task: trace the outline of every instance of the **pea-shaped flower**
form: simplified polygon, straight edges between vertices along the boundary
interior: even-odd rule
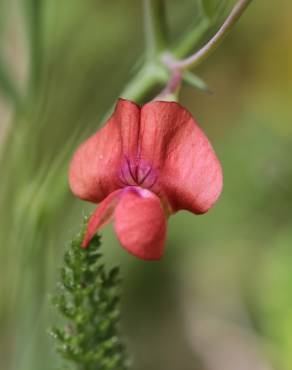
[[[82,246],[86,247],[96,232],[113,218],[117,236],[122,246],[129,252],[142,259],[149,260],[160,259],[163,253],[167,227],[167,219],[171,214],[184,209],[196,214],[202,214],[208,211],[219,197],[222,187],[222,173],[220,164],[210,143],[189,112],[176,102],[155,101],[148,103],[141,107],[130,101],[120,99],[112,116],[103,127],[80,146],[72,160],[69,172],[69,181],[72,192],[81,199],[100,204],[90,218]]]

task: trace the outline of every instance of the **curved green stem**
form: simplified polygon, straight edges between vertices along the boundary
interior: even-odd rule
[[[252,0],[239,0],[236,4],[227,18],[217,33],[213,36],[209,42],[193,55],[185,59],[181,60],[177,60],[171,59],[169,54],[164,58],[164,62],[172,69],[177,69],[181,70],[186,69],[197,66],[199,64],[204,60],[218,47],[225,37],[231,30]]]
[[[239,0],[222,26],[213,38],[201,49],[191,57],[181,60],[176,60],[171,53],[162,51],[166,50],[165,27],[163,12],[164,9],[162,0],[144,0],[145,18],[146,56],[146,62],[139,72],[133,77],[119,96],[141,103],[143,99],[156,87],[162,83],[166,84],[172,75],[174,70],[184,70],[198,64],[202,61],[221,43],[223,39],[231,29],[252,0]],[[183,40],[174,52],[177,57],[186,55],[194,46],[206,31],[209,25],[208,22],[202,22],[194,32]],[[208,87],[199,81],[202,90],[208,91]],[[194,84],[199,83],[192,78],[187,78]],[[107,118],[112,109],[102,118]]]

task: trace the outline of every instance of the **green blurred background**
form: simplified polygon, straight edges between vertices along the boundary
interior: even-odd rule
[[[165,258],[159,263],[146,263],[133,258],[120,248],[110,225],[102,232],[105,257],[108,264],[121,264],[123,277],[123,329],[136,370],[270,370],[292,370],[292,81],[292,4],[290,0],[258,0],[253,2],[235,29],[220,47],[196,72],[207,81],[214,94],[209,97],[189,87],[183,87],[181,101],[195,116],[209,137],[222,163],[225,178],[223,195],[214,209],[200,218],[183,211],[170,219]],[[55,288],[65,244],[79,228],[83,216],[94,208],[75,198],[69,192],[66,176],[69,159],[77,145],[87,136],[96,130],[101,120],[137,69],[144,51],[142,2],[131,0],[118,1],[84,0],[0,0],[0,167],[1,173],[0,212],[0,368],[4,370],[48,370],[58,368],[58,357],[54,351],[54,343],[46,331],[57,318],[49,299]],[[198,1],[192,0],[166,1],[171,41],[175,42],[181,34],[198,23]],[[215,30],[214,23],[206,37]]]

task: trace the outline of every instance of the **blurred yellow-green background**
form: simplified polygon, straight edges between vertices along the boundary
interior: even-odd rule
[[[186,85],[182,88],[181,101],[195,116],[210,139],[221,161],[224,171],[224,191],[219,202],[208,214],[198,217],[182,211],[170,219],[165,257],[158,263],[142,262],[125,253],[119,245],[109,224],[102,233],[105,258],[109,264],[121,264],[123,277],[122,326],[136,370],[292,370],[292,46],[292,4],[290,0],[254,0],[236,27],[216,52],[195,71],[208,83],[214,95],[205,95]],[[144,49],[142,0],[111,1],[93,0],[2,0],[0,4],[0,229],[0,368],[4,370],[48,370],[57,368],[58,361],[53,342],[47,332],[56,317],[49,299],[55,288],[65,244],[79,228],[83,216],[94,207],[74,198],[68,188],[66,176],[70,156],[81,141],[97,129],[104,115],[139,68]],[[199,22],[198,10],[199,0],[167,0],[166,4],[171,43]],[[209,37],[216,28],[215,22],[204,38]]]

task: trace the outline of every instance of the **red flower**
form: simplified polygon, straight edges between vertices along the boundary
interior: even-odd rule
[[[222,173],[220,164],[207,138],[195,122],[190,113],[176,102],[153,101],[141,107],[130,101],[120,99],[113,114],[104,127],[82,144],[76,152],[70,165],[69,182],[73,193],[81,199],[100,204],[90,218],[82,246],[86,247],[93,236],[99,229],[113,218],[115,230],[120,242],[125,249],[139,258],[150,260],[158,259],[162,256],[167,226],[167,218],[172,214],[182,209],[198,214],[206,213],[220,195],[222,187]]]

